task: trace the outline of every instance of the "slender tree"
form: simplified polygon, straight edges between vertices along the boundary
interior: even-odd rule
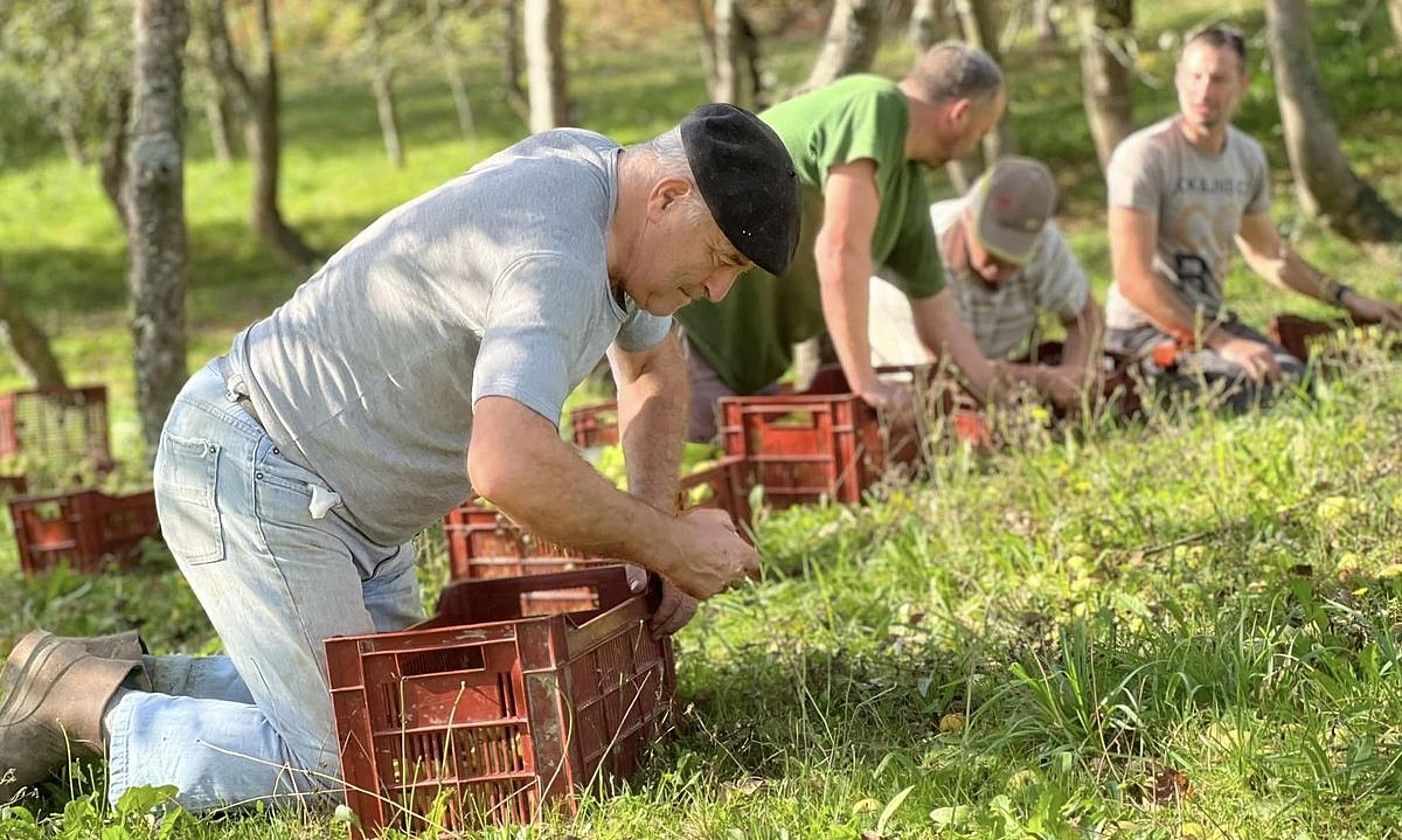
[[[736,104],[743,104],[742,79],[740,64],[740,34],[737,17],[737,0],[714,0],[714,30],[713,69],[711,95],[712,101]]]
[[[131,98],[130,79],[122,79],[113,85],[107,104],[108,115],[100,167],[100,181],[109,204],[113,208],[120,226],[125,233],[129,228],[129,215],[125,195],[127,180],[127,124],[129,120]]]
[[[1038,41],[1044,44],[1055,43],[1059,38],[1059,32],[1051,10],[1056,4],[1056,0],[1032,0],[1032,9],[1033,19]]]
[[[1387,9],[1392,28],[1397,41],[1402,42],[1402,0],[1387,0]]]
[[[530,123],[530,105],[528,96],[521,80],[523,74],[522,35],[520,0],[504,0],[501,4],[502,38],[503,49],[502,60],[503,84],[509,106],[528,127]]]
[[[947,168],[951,180],[960,191],[965,191],[982,172],[987,161],[1016,152],[1016,142],[1011,121],[1005,118],[983,140],[982,149],[960,160],[951,162]],[[996,4],[991,0],[955,0],[961,31],[966,42],[984,51],[1001,65],[996,12]]]
[[[475,122],[464,76],[450,36],[449,17],[442,0],[428,0],[427,9],[432,40],[449,86],[463,139],[471,142],[476,136]]]
[[[281,158],[280,91],[273,16],[270,0],[255,0],[256,27],[252,58],[245,65],[235,49],[229,33],[224,0],[204,0],[201,10],[210,39],[211,55],[219,77],[236,92],[246,115],[245,135],[252,171],[251,226],[265,244],[288,265],[301,271],[318,261],[319,257],[284,219],[278,201]],[[257,68],[251,72],[244,67]]]
[[[1105,168],[1115,147],[1133,131],[1133,7],[1132,0],[1079,0],[1078,14],[1083,42],[1081,58],[1083,101],[1101,168]]]
[[[4,274],[0,271],[0,339],[10,348],[19,369],[32,386],[39,388],[62,388],[66,386],[65,376],[61,366],[53,352],[49,338],[31,317],[21,301],[11,295]]]
[[[524,26],[530,111],[529,129],[534,133],[566,125],[571,121],[567,89],[563,35],[565,10],[561,0],[525,0]]]
[[[366,45],[370,60],[372,94],[376,103],[377,116],[387,157],[393,166],[400,168],[404,167],[405,156],[394,86],[394,62],[387,44],[387,19],[392,11],[388,0],[368,0],[364,9]]]
[[[835,0],[822,49],[803,88],[809,90],[819,88],[842,76],[866,71],[871,67],[880,41],[883,6],[882,0]]]
[[[215,56],[215,51],[228,45],[217,43],[211,36],[209,24],[212,12],[209,7],[212,0],[191,0],[191,27],[190,72],[195,79],[210,135],[212,149],[216,160],[222,166],[227,166],[240,154],[237,128],[241,115],[237,104],[238,95],[233,82],[220,74],[220,62]]]
[[[186,377],[186,346],[184,300],[186,287],[187,249],[183,196],[183,119],[182,83],[184,50],[190,27],[185,0],[138,0],[134,13],[135,61],[129,149],[129,233],[130,255],[128,282],[131,302],[137,404],[144,437],[153,454],[166,415]]]
[[[939,39],[940,28],[939,1],[935,0],[915,0],[912,9],[907,34],[908,38],[918,51],[923,52],[935,44]]]
[[[1340,147],[1337,128],[1327,105],[1327,96],[1317,68],[1307,0],[1265,0],[1269,44],[1275,73],[1277,99],[1283,122],[1287,150],[1298,197],[1305,211],[1350,240],[1370,242],[1402,240],[1402,218],[1351,168]]]

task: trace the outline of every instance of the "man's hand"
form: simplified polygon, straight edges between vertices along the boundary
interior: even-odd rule
[[[703,600],[740,584],[745,578],[758,579],[761,562],[758,553],[738,535],[735,524],[726,511],[714,509],[696,509],[674,520],[676,536],[668,541],[673,555],[660,565],[672,571],[667,575],[675,585],[688,595]]]
[[[1355,320],[1368,323],[1380,323],[1391,330],[1402,330],[1402,305],[1382,301],[1350,291],[1345,292],[1342,302]]]
[[[649,628],[655,637],[659,638],[671,635],[683,628],[695,615],[699,602],[679,589],[665,578],[658,576],[661,583],[661,598],[649,621]],[[645,568],[629,564],[625,566],[630,590],[637,594],[646,591],[649,580],[649,574]]]
[[[1067,412],[1076,412],[1081,408],[1083,396],[1089,386],[1097,380],[1095,374],[1078,364],[1069,364],[1044,368],[1041,391],[1058,408]]]
[[[1225,359],[1242,367],[1254,381],[1276,381],[1280,374],[1279,367],[1271,350],[1267,345],[1250,339],[1230,335],[1214,348]]]
[[[859,389],[858,393],[867,404],[878,411],[891,411],[900,414],[909,413],[912,409],[912,389],[906,385],[884,382],[875,378],[867,387]]]

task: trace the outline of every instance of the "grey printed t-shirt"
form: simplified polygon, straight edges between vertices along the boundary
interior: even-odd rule
[[[608,284],[605,237],[617,202],[617,144],[593,132],[566,128],[533,136],[485,160],[469,172],[385,214],[340,250],[280,308],[236,337],[230,359],[235,372],[244,375],[258,419],[285,456],[320,475],[344,503],[334,510],[374,541],[389,546],[406,541],[470,495],[465,460],[476,400],[491,395],[510,397],[557,424],[565,398],[616,341],[622,350],[636,352],[656,345],[670,328],[671,319],[641,312],[631,300],[621,307]]]
[[[1157,217],[1157,247],[1152,269],[1169,283],[1206,322],[1223,317],[1223,281],[1243,216],[1268,212],[1270,200],[1270,181],[1266,156],[1258,142],[1234,127],[1229,127],[1225,149],[1215,157],[1195,149],[1183,135],[1176,116],[1136,132],[1117,146],[1107,171],[1109,205],[1136,209]],[[1134,329],[1150,323],[1141,311],[1121,295],[1117,284],[1112,284],[1107,300],[1107,326],[1114,330]]]

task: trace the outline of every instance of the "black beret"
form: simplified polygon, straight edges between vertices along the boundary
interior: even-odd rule
[[[800,231],[801,203],[798,178],[788,151],[774,130],[748,111],[730,104],[707,104],[695,110],[680,123],[681,137],[696,185],[719,228],[743,255],[774,276],[783,275],[796,251]]]

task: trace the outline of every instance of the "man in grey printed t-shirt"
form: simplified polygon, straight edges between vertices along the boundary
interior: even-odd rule
[[[1176,344],[1177,381],[1185,384],[1207,382],[1240,408],[1253,404],[1280,382],[1298,379],[1303,365],[1241,321],[1224,304],[1223,284],[1234,241],[1251,268],[1273,285],[1341,307],[1357,318],[1402,328],[1402,307],[1363,296],[1310,265],[1281,240],[1269,216],[1270,180],[1265,153],[1256,141],[1230,124],[1248,84],[1244,39],[1228,27],[1214,25],[1189,37],[1175,73],[1180,113],[1131,135],[1116,148],[1108,168],[1109,228],[1114,278],[1107,301],[1107,349],[1147,357],[1162,344]]]
[[[721,511],[676,514],[677,475],[687,416],[687,369],[669,316],[693,299],[720,299],[749,264],[782,274],[797,247],[800,208],[796,173],[778,136],[748,111],[708,104],[655,140],[625,149],[593,132],[565,128],[532,136],[380,218],[334,255],[287,303],[237,336],[229,353],[194,375],[177,398],[162,432],[153,475],[163,537],[223,642],[227,656],[142,658],[135,639],[67,640],[37,630],[20,640],[3,673],[15,703],[0,704],[0,803],[67,765],[70,754],[109,758],[109,795],[114,803],[131,787],[172,785],[180,805],[193,810],[338,792],[339,758],[323,643],[327,637],[399,630],[422,617],[412,539],[475,491],[543,539],[644,566],[664,579],[653,632],[672,633],[706,599],[756,573],[759,558]],[[619,384],[622,434],[632,494],[618,492],[558,436],[563,400],[607,351]]]

